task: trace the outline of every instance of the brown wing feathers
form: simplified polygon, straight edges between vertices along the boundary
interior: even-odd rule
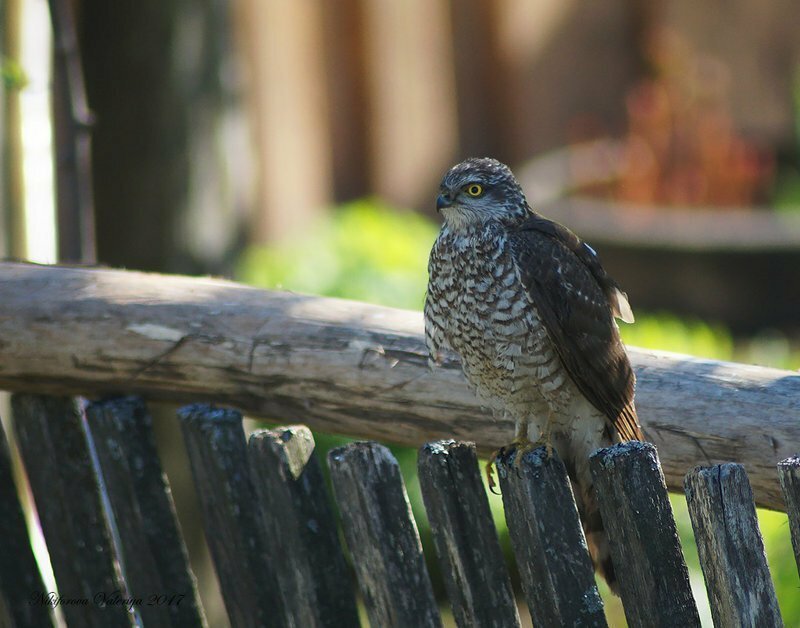
[[[608,417],[623,440],[644,440],[638,422],[633,402],[635,379],[612,316],[633,319],[627,301],[614,281],[606,274],[593,251],[568,229],[535,214],[524,223],[512,237],[511,244],[524,286],[530,295],[567,371],[588,400]]]

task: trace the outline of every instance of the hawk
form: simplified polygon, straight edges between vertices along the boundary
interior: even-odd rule
[[[528,449],[537,443],[555,447],[568,468],[592,560],[614,591],[616,582],[601,518],[593,491],[588,459],[593,450],[626,440],[643,440],[634,404],[634,376],[614,318],[632,323],[634,318],[626,296],[603,269],[594,250],[565,227],[536,213],[529,205],[519,184],[507,166],[491,158],[471,158],[451,168],[442,179],[436,206],[445,220],[429,258],[429,280],[424,310],[426,342],[433,362],[439,364],[445,351],[453,351],[460,357],[465,375],[485,405],[515,420],[514,447]]]

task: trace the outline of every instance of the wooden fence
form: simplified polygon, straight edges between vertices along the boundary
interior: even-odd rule
[[[206,401],[238,408],[250,415],[307,425],[316,430],[418,447],[422,443],[445,438],[476,442],[479,452],[488,453],[507,443],[514,423],[504,418],[493,419],[469,389],[456,359],[447,359],[441,368],[429,369],[421,313],[334,299],[260,290],[227,281],[112,270],[39,266],[0,262],[0,390],[94,397],[122,392],[178,403]],[[627,347],[637,378],[636,403],[647,439],[657,446],[669,488],[681,492],[687,469],[735,460],[746,466],[757,505],[778,510],[784,509],[782,493],[774,472],[776,463],[797,453],[800,436],[800,373]]]
[[[33,556],[4,438],[0,451],[0,625],[51,625],[55,608],[71,626],[195,626],[205,622],[143,398],[103,395],[135,392],[153,399],[213,401],[284,421],[307,417],[311,426],[393,442],[420,442],[419,477],[448,596],[458,625],[515,626],[520,621],[480,477],[475,446],[441,438],[449,434],[487,449],[508,439],[510,426],[487,418],[465,386],[457,364],[427,371],[418,315],[340,301],[258,291],[226,282],[113,271],[0,264],[0,389],[12,390],[14,426],[59,591],[47,592]],[[633,626],[700,624],[666,492],[685,489],[716,625],[781,625],[755,514],[754,501],[788,512],[796,558],[800,566],[800,458],[794,455],[800,443],[800,377],[793,373],[630,350],[640,383],[637,399],[652,444],[625,444],[597,452],[590,463],[628,621]],[[178,411],[207,537],[228,614],[234,626],[357,626],[356,589],[372,626],[437,626],[441,622],[397,463],[383,445],[359,442],[330,452],[328,460],[336,509],[326,488],[310,432],[303,426],[256,433],[246,443],[240,411],[196,402]],[[563,463],[536,449],[519,463],[506,458],[497,461],[506,517],[526,602],[536,625],[606,625]],[[353,580],[338,533],[337,510],[355,576]]]
[[[3,437],[0,459],[1,531],[0,585],[9,626],[51,626],[56,607],[70,626],[198,626],[206,623],[154,442],[151,418],[139,397],[120,397],[89,403],[66,397],[19,394],[12,396],[14,424],[59,592],[48,592],[39,573],[13,483],[7,443]],[[196,403],[178,410],[208,542],[232,626],[358,626],[356,587],[339,540],[337,522],[310,431],[303,426],[257,431],[246,441],[240,412]],[[366,614],[372,626],[441,626],[441,620],[398,464],[386,447],[375,442],[357,442],[328,452],[334,498]],[[596,452],[590,463],[609,539],[626,617],[630,626],[696,626],[700,624],[655,447],[648,443],[627,443]],[[527,453],[518,465],[513,455],[497,460],[506,518],[528,608],[536,626],[606,626],[606,620],[564,465],[542,448]],[[472,444],[440,440],[421,447],[418,461],[420,482],[450,605],[458,626],[517,626],[519,615]],[[715,625],[780,626],[782,621],[767,565],[748,479],[740,464],[728,464],[695,469],[686,476],[686,492]],[[783,461],[779,467],[800,567],[800,457]]]

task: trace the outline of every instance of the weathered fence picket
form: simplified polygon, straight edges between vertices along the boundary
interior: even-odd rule
[[[120,542],[119,552],[124,577],[131,597],[143,600],[138,606],[144,626],[202,626],[206,624],[184,542],[178,526],[173,501],[157,453],[152,430],[152,420],[143,401],[137,397],[119,397],[91,403],[85,410]]]
[[[49,604],[36,603],[36,593],[45,594],[45,587],[33,554],[23,513],[12,474],[12,462],[5,431],[0,424],[0,541],[0,594],[2,598],[0,613],[0,625],[11,625],[43,628],[53,626],[53,620]]]
[[[134,625],[134,617],[124,604],[113,603],[127,597],[125,586],[115,565],[114,547],[102,501],[102,494],[92,462],[92,455],[83,423],[83,414],[79,401],[68,398],[21,394],[12,396],[13,422],[23,460],[26,468],[54,574],[59,584],[58,596],[62,601],[59,605],[68,624],[101,628]]]
[[[778,464],[779,477],[787,508],[788,519],[798,572],[800,575],[800,455],[785,459]]]
[[[724,464],[706,468],[696,468],[686,475],[685,491],[715,626],[764,626],[779,627],[783,625],[768,567],[762,539],[759,529],[751,489],[743,466],[736,464]]]
[[[627,620],[632,628],[643,626],[700,626],[700,621],[689,583],[689,579],[656,450],[652,444],[632,441],[596,451],[590,458],[590,467],[605,529],[609,538],[611,552]]]
[[[329,500],[321,467],[314,453],[314,441],[310,430],[302,425],[272,430],[257,431],[249,438],[248,453],[250,467],[270,555],[279,568],[275,569],[288,619],[299,628],[358,626],[359,622],[352,579],[340,545],[335,516]]]
[[[18,394],[12,398],[14,424],[55,573],[60,600],[88,599],[89,605],[60,604],[67,624],[85,626],[203,626],[203,613],[153,439],[151,419],[141,398],[111,398],[87,405],[68,398]],[[337,523],[309,430],[302,426],[256,431],[246,443],[240,412],[197,403],[178,411],[203,517],[203,524],[232,626],[359,626],[352,576],[338,538]],[[362,441],[332,451],[327,455],[336,502],[366,611],[372,626],[442,626],[399,467],[386,446]],[[594,453],[590,465],[629,626],[698,626],[699,622],[655,447],[645,443],[625,443]],[[540,448],[526,453],[519,462],[513,453],[496,461],[508,527],[529,610],[536,625],[607,626],[566,471],[558,456]],[[519,626],[520,621],[473,444],[439,440],[421,447],[418,464],[421,488],[454,617],[458,626]],[[686,478],[686,493],[716,625],[782,625],[764,556],[750,487],[742,466],[729,464],[691,472]],[[46,599],[32,605],[30,591],[46,593],[31,553],[22,511],[13,483],[7,444],[0,429],[0,623],[21,626],[52,626],[53,618]],[[787,504],[796,554],[800,557],[800,457],[781,461],[778,470]],[[185,594],[180,603],[156,609],[98,599],[97,594],[147,599],[149,589]]]
[[[457,625],[461,627],[471,626],[504,627],[518,626],[520,621],[509,576],[497,535],[488,500],[481,478],[474,444],[451,441],[437,441],[423,446],[419,451],[418,472],[421,490],[446,589]]]
[[[227,613],[234,626],[282,626],[286,624],[273,564],[266,552],[264,537],[247,459],[247,450],[241,414],[233,410],[216,408],[207,404],[197,404],[181,408],[178,412],[197,493],[203,513],[203,520],[206,537],[217,574]]]
[[[387,448],[376,443],[359,442],[329,451],[328,460],[336,500],[339,506],[345,538],[354,561],[354,566],[371,626],[393,626],[440,627],[441,621],[424,560],[418,532],[411,511],[398,463]]]
[[[606,626],[603,604],[595,583],[594,573],[565,467],[555,451],[549,456],[545,448],[541,447],[524,454],[521,460],[517,461],[517,452],[512,451],[509,456],[501,456],[496,460],[507,523],[525,594],[534,625],[541,626]]]

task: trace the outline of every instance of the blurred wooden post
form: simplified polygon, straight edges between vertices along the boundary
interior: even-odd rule
[[[641,626],[700,626],[700,620],[691,591],[688,574],[656,450],[652,444],[633,441],[599,450],[591,456],[590,465],[603,522],[609,541],[613,562],[628,623],[633,628]]]
[[[98,257],[103,264],[154,271],[175,270],[198,273],[217,272],[236,255],[243,234],[244,209],[248,209],[252,158],[247,129],[243,127],[239,101],[243,82],[236,69],[230,13],[240,2],[108,2],[104,0],[80,0],[78,29],[87,96],[95,120],[92,130],[92,162]]]
[[[781,616],[766,560],[765,550],[759,528],[751,489],[743,466],[736,464],[724,464],[706,468],[697,468],[687,474],[685,481],[685,491],[715,626],[783,626]]]
[[[788,458],[778,463],[779,478],[785,498],[792,542],[799,575],[800,573],[800,455]]]
[[[518,463],[514,451],[507,457],[498,457],[496,462],[508,527],[528,605],[534,625],[547,626],[606,626],[603,604],[595,583],[594,572],[565,467],[556,452],[548,455],[546,448],[540,447],[525,454]]]
[[[216,408],[207,404],[195,404],[181,408],[178,412],[197,493],[203,512],[203,524],[229,618],[234,626],[268,625],[278,627],[286,625],[280,593],[274,569],[280,567],[266,554],[264,537],[251,480],[241,414],[233,410]]]
[[[68,0],[49,0],[54,46],[53,81],[53,112],[56,164],[58,232],[58,259],[63,262],[92,264],[96,263],[96,255],[91,150],[91,129],[92,118],[87,102],[74,13],[75,3]]]
[[[320,465],[314,453],[314,438],[304,425],[272,430],[263,430],[253,433],[249,440],[248,455],[260,513],[272,559],[280,567],[276,571],[287,615],[292,617],[297,627],[358,626],[358,617],[353,584],[339,541],[337,526]]]
[[[425,444],[420,450],[418,460],[418,476],[434,542],[446,588],[456,622],[460,626],[517,626],[520,622],[513,592],[483,483],[480,474],[474,444],[448,440]]]
[[[456,82],[458,133],[458,153],[460,157],[476,156],[493,156],[505,162],[518,156],[508,147],[512,136],[508,118],[507,67],[508,56],[503,55],[500,48],[500,25],[502,14],[510,8],[492,0],[449,0],[450,16],[452,27],[453,65]]]
[[[323,215],[323,210],[331,201],[332,164],[327,110],[326,77],[324,67],[325,52],[322,35],[322,2],[313,0],[308,2],[245,0],[232,5],[246,65],[249,116],[254,133],[256,176],[259,188],[251,240],[257,244],[284,239],[298,233]]]
[[[205,619],[184,542],[179,529],[171,493],[159,461],[152,429],[152,420],[142,399],[138,397],[121,397],[92,403],[87,408],[87,418],[120,540],[120,559],[131,595],[145,601],[139,608],[144,623],[148,626],[188,625],[205,626]],[[146,604],[152,595],[167,599],[165,604]]]
[[[126,587],[115,565],[115,549],[104,510],[100,486],[93,466],[78,400],[74,399],[15,393],[12,397],[14,427],[29,480],[58,588],[58,597],[76,602],[59,604],[69,625],[103,628],[134,626],[134,618],[125,605],[107,602],[116,591],[119,598],[127,597]],[[37,603],[45,603],[47,593],[42,590],[42,599]]]
[[[324,70],[330,138],[333,197],[337,202],[366,197],[372,193],[373,159],[370,143],[373,96],[370,92],[370,82],[367,73],[367,57],[366,42],[368,35],[365,28],[363,0],[338,0],[334,2],[321,1],[324,54]]]
[[[45,593],[45,587],[35,558],[33,554],[24,515],[17,492],[12,470],[13,465],[5,432],[0,424],[0,595],[3,599],[0,603],[0,625],[39,627],[48,627],[54,625],[49,604],[35,603],[34,597],[39,593]]]
[[[555,0],[521,1],[495,3],[490,0],[472,0],[471,4],[489,4],[498,6],[496,20],[497,62],[489,68],[492,73],[504,73],[505,91],[497,95],[495,84],[481,93],[482,79],[475,81],[476,97],[498,99],[503,159],[513,164],[541,153],[560,148],[574,140],[594,139],[598,134],[615,135],[625,126],[625,93],[645,70],[641,57],[640,42],[647,12],[653,11],[651,3],[614,0],[576,5]],[[460,51],[476,47],[475,41],[465,38]],[[483,25],[478,21],[474,38],[481,39],[487,36],[481,29]],[[468,64],[462,80],[470,80]],[[453,1],[454,10],[460,10],[462,3]],[[479,117],[476,124],[480,127],[484,123]]]
[[[370,87],[370,154],[373,176],[373,193],[399,207],[419,206],[433,209],[434,192],[444,172],[453,162],[458,150],[457,112],[455,99],[456,87],[453,69],[455,50],[449,28],[449,0],[406,0],[402,2],[363,2],[367,58],[367,80]],[[496,97],[487,89],[484,98]]]
[[[3,169],[0,178],[0,255],[4,258],[27,259],[26,227],[24,213],[24,175],[22,170],[23,158],[21,135],[21,111],[20,92],[19,88],[7,89],[4,85],[0,93],[3,99],[1,124],[3,129],[0,135],[2,139],[0,161]],[[20,59],[21,45],[21,26],[22,0],[6,0],[0,7],[0,32],[2,36],[0,51],[3,56],[3,62]]]
[[[371,625],[385,626],[441,627],[441,621],[423,556],[417,528],[413,519],[398,463],[387,448],[376,443],[358,442],[329,451],[328,459],[334,491],[342,519],[343,528]]]

